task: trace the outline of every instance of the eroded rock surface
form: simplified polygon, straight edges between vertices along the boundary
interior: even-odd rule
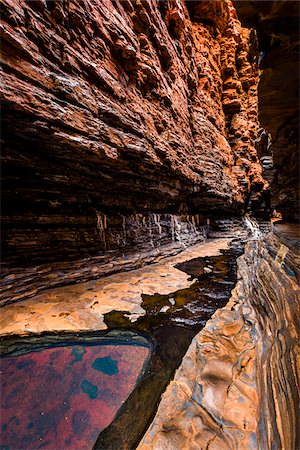
[[[138,449],[196,449],[201,448],[222,449],[276,448],[289,450],[299,448],[299,393],[298,388],[299,368],[299,283],[300,263],[299,252],[294,245],[287,246],[288,240],[277,229],[277,234],[270,233],[265,241],[254,241],[247,244],[245,253],[238,261],[238,272],[239,280],[231,299],[225,308],[218,310],[204,328],[194,339],[178,371],[163,396],[155,418],[140,444]]]
[[[104,237],[105,227],[99,227],[99,219],[106,215],[108,227],[122,231],[122,224],[130,222],[131,213],[164,212],[239,211],[250,199],[254,205],[259,200],[264,184],[254,145],[258,126],[257,111],[257,49],[255,33],[242,27],[230,2],[203,1],[198,5],[177,0],[168,2],[144,1],[47,1],[3,0],[2,5],[2,56],[3,78],[2,89],[4,201],[2,215],[3,257],[10,261],[33,262],[65,257],[73,258],[82,254],[119,248],[124,236],[119,232]]]
[[[132,289],[127,274],[114,275],[106,297],[104,279],[42,293],[45,287],[87,280],[155,261],[205,239],[208,231],[208,218],[241,213],[247,207],[266,210],[268,199],[257,152],[272,184],[273,205],[291,219],[296,219],[297,189],[297,111],[294,100],[297,83],[294,68],[296,61],[295,2],[237,2],[242,18],[249,15],[251,24],[258,29],[263,73],[260,86],[261,115],[266,131],[259,129],[257,109],[258,45],[255,32],[242,27],[230,0],[170,1],[139,0],[93,1],[3,0],[1,6],[2,25],[3,189],[2,227],[4,276],[3,303],[27,299],[23,303],[3,306],[4,334],[60,330],[105,329],[103,315],[114,310],[126,312],[132,320],[144,313],[141,303],[141,293],[154,294],[160,285],[168,292],[191,283],[183,273],[180,278],[173,267],[151,267],[131,275]],[[194,340],[175,377],[164,395],[153,423],[140,444],[140,449],[185,449],[274,448],[290,450],[300,445],[296,429],[299,394],[297,389],[299,325],[299,252],[286,234],[276,228],[265,240],[250,243],[239,264],[239,282],[228,305],[218,311]],[[215,220],[215,236],[228,230],[228,222]],[[278,17],[284,13],[285,20],[281,29],[277,31]],[[143,274],[145,290],[138,285]],[[272,133],[272,148],[270,144],[267,131]]]
[[[257,30],[260,54],[260,66],[261,72],[259,86],[259,104],[260,120],[263,126],[271,136],[271,146],[266,142],[258,153],[268,165],[266,179],[270,173],[270,163],[273,168],[271,176],[272,206],[281,212],[286,220],[299,220],[299,207],[300,203],[299,188],[299,62],[299,23],[300,5],[299,1],[289,1],[279,2],[271,0],[267,1],[233,1],[243,25],[253,27]]]
[[[180,214],[134,214],[129,216],[117,215],[108,219],[107,215],[98,213],[96,226],[98,239],[106,249],[93,255],[88,254],[81,258],[62,258],[66,249],[65,245],[57,250],[56,260],[41,264],[30,263],[26,265],[11,263],[2,268],[0,305],[26,299],[35,295],[46,289],[67,284],[82,282],[118,272],[131,270],[159,261],[164,257],[174,255],[195,244],[206,240],[209,227],[207,220],[198,214],[194,215]],[[241,219],[238,223],[238,231],[243,232],[241,225]],[[113,244],[118,246],[113,250],[108,250]],[[71,241],[70,245],[76,246],[76,241]],[[74,223],[74,231],[76,227]]]
[[[107,326],[104,320],[104,315],[112,311],[119,311],[126,312],[130,321],[134,322],[141,316],[145,315],[146,311],[142,307],[142,295],[166,294],[189,287],[194,281],[191,277],[174,266],[187,260],[203,256],[219,255],[221,249],[228,249],[230,239],[217,239],[201,244],[195,245],[175,256],[166,258],[155,264],[140,269],[108,276],[96,280],[48,290],[27,300],[1,307],[0,335],[38,333],[49,331],[77,331],[106,330]]]

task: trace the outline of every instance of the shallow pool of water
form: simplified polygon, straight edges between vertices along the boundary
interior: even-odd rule
[[[229,299],[232,290],[236,282],[236,258],[242,253],[242,248],[237,245],[217,256],[196,258],[176,266],[180,270],[185,271],[195,282],[188,288],[179,290],[167,295],[143,295],[142,307],[146,310],[146,314],[138,318],[135,323],[131,323],[126,313],[119,311],[111,312],[105,315],[105,322],[110,329],[122,328],[144,333],[152,338],[155,345],[147,370],[141,381],[130,395],[112,423],[101,433],[95,445],[94,450],[123,450],[134,449],[154,417],[160,398],[181,362],[194,336],[202,329],[206,322],[218,308],[225,306]]]
[[[134,388],[138,378],[143,371],[150,352],[149,346],[118,342],[116,345],[111,344],[63,345],[39,349],[14,356],[7,356],[0,359],[2,389],[1,396],[1,450],[39,449],[64,450],[62,449],[83,450],[92,448],[100,432],[112,422],[116,413]]]
[[[126,450],[135,448],[153,418],[162,394],[179,366],[194,336],[200,331],[216,309],[225,306],[236,281],[236,259],[243,249],[235,247],[218,256],[197,258],[178,265],[178,269],[187,273],[193,281],[191,286],[166,295],[143,295],[142,307],[147,313],[131,323],[127,311],[113,311],[104,315],[108,331],[90,332],[87,345],[82,337],[88,333],[69,333],[69,340],[66,344],[66,334],[50,333],[39,336],[13,338],[8,337],[1,340],[7,356],[2,359],[6,372],[3,380],[6,384],[3,397],[3,450],[35,449],[39,448],[68,450],[87,449]],[[99,339],[107,339],[104,344],[99,345]]]

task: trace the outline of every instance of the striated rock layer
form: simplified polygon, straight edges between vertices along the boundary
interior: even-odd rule
[[[2,268],[2,278],[0,282],[1,291],[0,296],[0,305],[26,299],[31,297],[47,289],[63,285],[83,282],[120,272],[126,272],[161,261],[165,257],[179,254],[183,255],[196,244],[213,242],[218,243],[218,238],[237,239],[244,242],[249,238],[249,223],[247,223],[247,216],[232,218],[206,219],[201,215],[175,214],[135,214],[128,217],[115,215],[116,224],[108,223],[107,216],[98,214],[97,234],[103,239],[105,246],[109,248],[115,243],[116,249],[103,251],[77,259],[69,259],[39,264],[17,265],[9,264]],[[63,253],[58,253],[57,257],[63,258]],[[260,228],[267,225],[264,221]]]
[[[2,23],[2,62],[3,76],[1,89],[3,112],[3,209],[2,214],[3,258],[14,263],[40,261],[76,256],[119,248],[118,239],[110,239],[99,219],[106,215],[108,228],[122,228],[124,221],[130,222],[132,214],[165,213],[238,212],[250,201],[255,207],[265,186],[254,145],[258,127],[257,108],[257,44],[254,32],[241,27],[230,1],[203,1],[198,4],[181,0],[163,1],[85,1],[3,0],[1,5]]]
[[[34,295],[43,290],[64,284],[76,283],[98,278],[112,273],[129,271],[160,260],[164,257],[174,255],[195,244],[206,240],[209,228],[208,221],[199,215],[151,214],[134,214],[129,216],[119,215],[111,216],[109,222],[106,215],[98,213],[95,235],[106,250],[77,259],[72,259],[72,255],[76,255],[76,242],[72,241],[64,243],[64,247],[57,249],[56,257],[59,261],[50,261],[46,264],[35,264],[31,263],[25,266],[10,264],[2,268],[0,304],[23,300]],[[80,235],[81,231],[73,224],[73,236]],[[247,233],[241,226],[241,219],[235,231]],[[85,236],[88,242],[94,237],[86,231]],[[63,253],[68,249],[68,260]]]
[[[261,124],[271,136],[271,146],[265,139],[265,144],[259,151],[259,156],[272,162],[273,167],[271,183],[272,206],[282,213],[286,220],[299,220],[300,195],[299,190],[299,163],[300,159],[299,150],[299,24],[300,4],[298,0],[274,1],[241,1],[237,0],[233,2],[244,25],[253,27],[257,30],[260,54],[259,111]]]
[[[299,300],[300,254],[295,242],[277,230],[268,235],[265,241],[254,241],[247,244],[245,255],[239,258],[238,269],[239,280],[231,299],[225,308],[218,310],[204,328],[194,339],[174,379],[165,392],[153,422],[139,445],[138,449],[189,449],[208,448],[213,450],[226,449],[272,448],[290,450],[299,448],[299,377],[300,373],[299,352],[299,313],[300,307]]]
[[[97,331],[108,329],[104,316],[112,311],[124,312],[132,324],[140,317],[146,315],[147,311],[142,306],[144,296],[165,295],[189,288],[196,281],[191,276],[177,268],[178,264],[193,259],[205,256],[219,256],[222,250],[229,250],[231,239],[215,239],[188,248],[178,255],[165,258],[154,264],[136,270],[126,271],[83,283],[78,283],[53,289],[47,289],[42,292],[27,300],[23,294],[22,302],[14,302],[13,294],[7,301],[8,305],[3,305],[4,301],[1,301],[0,336],[35,334],[60,331],[64,332]],[[42,291],[41,286],[37,291]]]

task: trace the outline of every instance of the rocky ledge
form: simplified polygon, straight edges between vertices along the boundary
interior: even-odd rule
[[[209,220],[198,214],[194,215],[182,214],[149,214],[115,215],[108,218],[105,214],[97,213],[95,233],[91,227],[90,234],[86,229],[84,233],[86,242],[96,239],[105,250],[89,255],[86,247],[83,257],[75,259],[77,244],[76,235],[80,235],[76,222],[69,221],[69,226],[74,228],[69,242],[64,242],[61,248],[56,248],[56,258],[47,262],[38,264],[32,259],[26,266],[17,264],[18,261],[3,261],[1,286],[0,305],[26,299],[46,289],[58,286],[86,281],[117,272],[125,272],[158,261],[164,257],[174,255],[195,244],[206,240],[209,228]],[[242,232],[242,220],[237,220],[235,231]],[[12,240],[19,239],[15,235]],[[22,245],[27,246],[27,240]],[[44,248],[44,255],[48,250]]]
[[[188,449],[195,448],[224,449],[275,448],[288,450],[299,448],[299,395],[298,384],[300,367],[299,362],[299,286],[300,268],[299,235],[295,229],[278,227],[264,239],[248,242],[244,255],[238,259],[238,272],[239,280],[226,307],[218,310],[200,333],[195,337],[174,378],[164,394],[153,422],[139,445],[139,450],[154,449]]]
[[[112,274],[124,272],[124,276],[129,271],[158,262],[169,256],[174,256],[192,248],[196,244],[204,243],[209,238],[213,238],[216,243],[220,239],[238,239],[244,242],[248,239],[251,228],[251,221],[246,214],[244,217],[208,219],[200,215],[176,214],[135,214],[128,216],[121,216],[115,215],[115,222],[109,221],[105,215],[99,213],[98,218],[97,231],[99,237],[110,250],[99,252],[76,259],[72,259],[70,252],[68,259],[61,252],[59,261],[50,261],[46,263],[33,264],[33,260],[25,266],[4,262],[2,267],[0,285],[1,290],[0,299],[0,306],[30,298],[50,288],[84,282]],[[259,228],[264,229],[268,223],[262,220]],[[66,246],[62,251],[66,251]]]
[[[219,255],[221,250],[228,249],[232,239],[213,239],[206,242],[192,246],[175,256],[166,258],[160,257],[161,261],[135,270],[127,271],[99,278],[92,281],[49,289],[49,282],[46,290],[40,294],[26,300],[23,292],[23,302],[12,302],[12,298],[1,308],[0,329],[0,336],[11,335],[24,335],[32,333],[55,332],[61,331],[65,332],[96,331],[105,330],[107,326],[104,321],[104,315],[113,311],[126,312],[131,322],[135,322],[138,318],[147,313],[142,307],[143,295],[152,295],[159,292],[160,295],[168,294],[189,287],[194,283],[194,279],[175,266],[185,261],[205,256]]]

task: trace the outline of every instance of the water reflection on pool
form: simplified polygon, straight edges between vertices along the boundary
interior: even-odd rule
[[[0,359],[2,388],[1,401],[1,449],[6,450],[34,449],[80,450],[92,448],[100,432],[112,422],[117,411],[133,389],[149,355],[149,347],[141,345],[123,345],[93,344],[91,345],[68,345],[43,349],[16,356],[4,357]]]

